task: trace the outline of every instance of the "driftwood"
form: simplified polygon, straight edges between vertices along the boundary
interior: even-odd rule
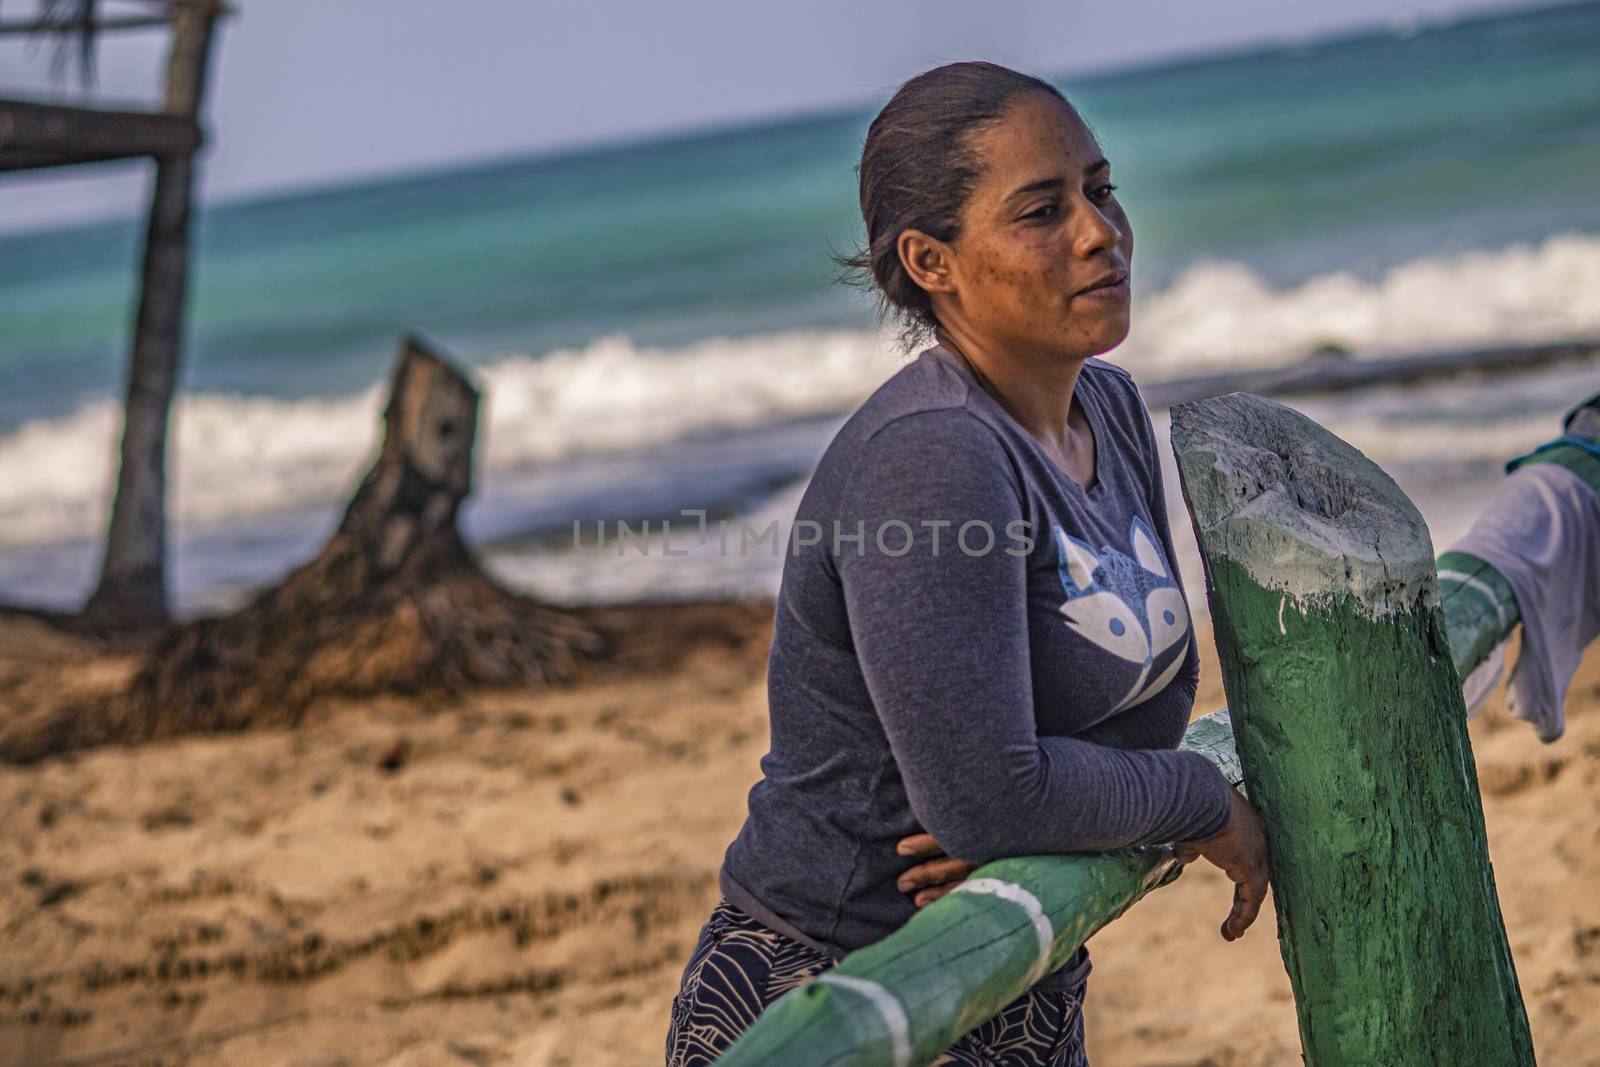
[[[405,340],[392,382],[381,451],[355,493],[336,532],[316,557],[233,614],[191,621],[162,631],[145,649],[129,683],[103,700],[10,718],[0,729],[0,757],[20,761],[99,744],[136,742],[185,734],[297,723],[316,700],[409,694],[445,697],[485,686],[545,687],[584,679],[657,670],[706,645],[753,656],[763,651],[772,611],[771,602],[628,605],[599,608],[561,608],[509,592],[482,571],[458,531],[457,514],[472,485],[472,456],[479,396],[464,376],[413,338]]]

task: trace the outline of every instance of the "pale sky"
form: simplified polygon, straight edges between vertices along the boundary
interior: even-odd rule
[[[984,5],[965,0],[686,0],[486,0],[455,4],[414,0],[234,0],[240,12],[222,27],[209,98],[211,144],[201,170],[204,195],[212,201],[592,143],[844,106],[871,107],[914,73],[950,60],[982,58],[1047,76],[1092,71],[1261,43],[1290,42],[1364,26],[1429,24],[1473,12],[1521,6],[1513,0],[1209,0],[1201,4],[1168,0],[1010,0]],[[122,163],[0,177],[0,231],[141,211],[148,163]],[[166,34],[159,31],[106,36],[101,42],[95,104],[152,102],[160,75]],[[53,85],[48,51],[13,38],[0,38],[0,97],[82,100],[76,73]],[[2,0],[8,20],[32,14],[34,0]]]

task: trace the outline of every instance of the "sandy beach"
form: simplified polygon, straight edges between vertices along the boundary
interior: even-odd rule
[[[668,1004],[687,953],[716,895],[714,876],[766,747],[764,631],[740,650],[706,646],[668,671],[546,692],[484,692],[446,707],[399,699],[315,707],[302,726],[106,749],[0,771],[0,808],[6,820],[0,881],[0,1063],[194,1065],[659,1064]],[[1572,689],[1567,736],[1546,747],[1495,698],[1471,726],[1499,890],[1541,1064],[1600,1065],[1600,872],[1600,653],[1591,653]],[[1299,1062],[1295,1015],[1268,912],[1239,943],[1225,944],[1217,933],[1230,893],[1220,873],[1199,865],[1095,937],[1087,1013],[1091,1058],[1099,1067],[1250,1067]],[[0,628],[0,687],[113,684],[128,665],[22,620]],[[1197,711],[1223,703],[1214,653],[1203,632],[1206,662]]]
[[[1600,0],[1431,0],[1427,3],[1123,5],[1101,13],[1037,1],[998,19],[980,4],[660,6],[385,3],[382,22],[346,4],[0,0],[0,912],[0,1067],[645,1067],[662,1063],[670,1007],[769,744],[766,672],[776,594],[804,493],[845,423],[941,331],[1014,417],[1006,450],[1033,442],[1098,479],[1105,454],[1144,446],[1139,421],[1034,433],[1074,361],[1101,354],[1145,389],[1174,537],[1164,564],[1134,545],[1068,597],[1117,595],[1145,628],[1101,649],[1160,681],[1150,586],[1178,580],[1196,609],[1204,574],[1170,445],[1173,404],[1241,389],[1283,400],[1378,464],[1416,505],[1437,551],[1453,547],[1505,483],[1505,464],[1558,434],[1562,415],[1600,386]],[[1600,1067],[1600,640],[1571,684],[1565,737],[1547,746],[1495,696],[1469,725],[1499,897],[1541,1067]],[[1271,901],[1240,942],[1219,935],[1234,889],[1218,869],[1199,862],[1091,939],[1087,1050],[1095,1067],[1279,1067],[1303,1062]],[[1479,1042],[1463,1055],[1425,1004],[1425,1054],[1452,1067],[1501,1067]],[[1226,703],[1210,627],[1194,611],[1204,666],[1196,717]],[[1329,514],[1355,492],[1314,474],[1293,496]],[[1363,1004],[1415,1001],[1371,984],[1387,962],[1363,970]],[[1110,519],[1064,513],[1063,539]],[[1339,519],[1341,539],[1383,528]]]

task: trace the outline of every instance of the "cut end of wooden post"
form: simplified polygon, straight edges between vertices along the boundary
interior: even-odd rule
[[[1437,602],[1434,556],[1427,526],[1411,502],[1388,475],[1356,449],[1295,410],[1252,394],[1237,393],[1172,407],[1172,437],[1186,500],[1195,524],[1210,535],[1202,543],[1244,569],[1261,587],[1283,592],[1301,602],[1352,597],[1375,617],[1416,609],[1418,601]]]

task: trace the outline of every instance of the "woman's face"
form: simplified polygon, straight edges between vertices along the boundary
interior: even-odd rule
[[[964,210],[961,234],[950,244],[949,281],[953,293],[933,293],[936,314],[946,323],[943,310],[959,315],[967,332],[1007,351],[1045,358],[1079,359],[1106,351],[1125,339],[1130,323],[1129,271],[1132,253],[1132,230],[1110,184],[1110,169],[1090,131],[1072,108],[1048,93],[1034,92],[1014,100],[997,121],[971,137],[970,146],[985,168]],[[940,297],[955,306],[941,310]]]

